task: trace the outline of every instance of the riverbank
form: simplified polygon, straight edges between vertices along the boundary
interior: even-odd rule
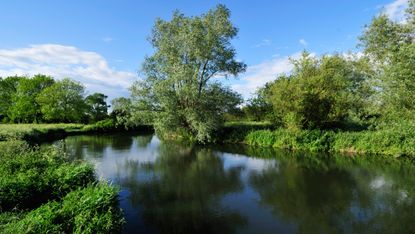
[[[269,147],[281,149],[298,150],[302,150],[314,152],[325,152],[355,154],[374,154],[387,155],[397,157],[404,156],[415,157],[415,130],[410,128],[394,129],[387,129],[372,131],[367,130],[363,131],[300,130],[294,131],[281,128],[274,128],[270,123],[264,122],[228,122],[217,134],[216,139],[216,143],[241,143],[254,146]],[[110,121],[102,121],[92,125],[74,124],[0,124],[0,141],[14,139],[37,143],[48,140],[53,140],[63,138],[69,135],[123,132],[127,131],[123,128],[118,128]],[[134,129],[128,131],[153,131],[152,126],[141,126]]]
[[[17,140],[21,140],[33,143],[39,143],[52,140],[61,139],[67,136],[72,135],[84,134],[105,133],[109,133],[131,131],[152,131],[152,126],[143,125],[135,128],[127,130],[123,128],[118,127],[110,120],[106,120],[91,124],[86,125],[82,124],[63,124],[65,123],[57,124],[0,124],[0,141]]]
[[[298,150],[302,150],[314,152],[325,152],[355,154],[377,154],[398,157],[402,156],[415,157],[415,131],[409,128],[403,129],[388,129],[372,131],[367,130],[363,131],[344,131],[302,130],[294,131],[282,128],[274,129],[267,129],[263,125],[259,128],[252,125],[235,125],[224,127],[220,141],[226,143],[241,143],[254,146],[271,147],[281,149]]]
[[[62,124],[32,125],[26,124],[24,125],[0,125],[0,172],[1,176],[0,183],[0,227],[1,233],[44,233],[48,232],[59,233],[117,233],[121,232],[124,221],[122,213],[118,205],[118,188],[104,181],[100,181],[95,174],[94,167],[82,161],[73,161],[68,159],[61,146],[38,147],[28,144],[41,140],[50,139],[56,137],[64,137],[70,134],[80,134],[97,131],[97,129],[85,129],[86,126],[77,124]]]

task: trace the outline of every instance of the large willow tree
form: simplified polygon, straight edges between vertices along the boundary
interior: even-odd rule
[[[219,128],[223,120],[223,114],[240,103],[241,99],[239,95],[218,83],[218,79],[236,75],[246,69],[246,65],[235,60],[236,53],[230,42],[237,34],[238,30],[230,21],[230,12],[223,4],[200,16],[190,17],[185,16],[179,12],[175,12],[171,21],[157,19],[149,40],[156,51],[153,55],[145,58],[142,70],[145,78],[137,82],[131,87],[133,107],[135,111],[134,117],[139,121],[153,119],[157,133],[163,137],[170,137],[185,136],[200,142],[211,141],[213,132]]]

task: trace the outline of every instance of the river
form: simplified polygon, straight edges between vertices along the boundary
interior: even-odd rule
[[[76,159],[83,159],[95,165],[97,176],[121,187],[120,204],[126,219],[125,233],[415,233],[415,170],[413,164],[392,159],[388,160],[377,157],[354,157],[326,155],[312,155],[308,153],[279,151],[267,148],[249,147],[241,145],[214,146],[193,146],[161,141],[154,135],[144,135],[124,134],[122,135],[89,135],[71,136],[55,143],[62,144],[69,156]]]

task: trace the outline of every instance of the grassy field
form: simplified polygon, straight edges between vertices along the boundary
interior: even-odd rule
[[[50,135],[54,134],[72,132],[77,131],[81,131],[85,125],[81,124],[0,124],[0,141],[13,140],[27,140],[33,138]]]
[[[106,120],[102,120],[94,124],[83,125],[85,124],[67,124],[63,123],[57,124],[0,124],[0,141],[15,140],[22,140],[39,143],[45,140],[51,140],[63,137],[69,134],[97,133],[109,132],[136,131],[152,131],[152,126],[146,125],[138,126],[132,129],[127,130],[123,127],[117,127],[111,118]]]

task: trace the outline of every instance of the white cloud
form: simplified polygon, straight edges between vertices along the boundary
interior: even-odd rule
[[[305,39],[301,39],[300,38],[299,43],[305,47],[309,44],[308,43]]]
[[[408,4],[408,0],[396,0],[391,3],[384,6],[384,12],[389,18],[398,22],[404,22],[405,18],[405,9],[407,8]]]
[[[293,66],[289,60],[290,57],[294,59],[299,58],[301,53],[299,52],[289,56],[279,58],[275,58],[261,63],[256,65],[248,66],[247,72],[240,77],[240,83],[231,85],[234,90],[240,93],[246,98],[250,97],[258,88],[266,84],[266,83],[276,79],[278,75],[288,73],[292,70]]]
[[[114,39],[110,37],[105,37],[101,39],[103,40],[101,41],[108,43],[113,41]]]
[[[84,51],[72,46],[68,46],[56,44],[42,44],[40,45],[32,45],[26,48],[10,49],[0,49],[0,76],[25,75],[31,76],[37,74],[43,74],[50,75],[57,79],[69,77],[86,85],[88,93],[97,92],[101,92],[109,96],[110,99],[120,96],[126,96],[128,93],[127,89],[138,76],[131,71],[118,71],[110,68],[105,58],[96,52]]]
[[[268,46],[270,46],[272,43],[272,41],[268,39],[263,39],[261,42],[253,46],[255,48],[263,47]]]

